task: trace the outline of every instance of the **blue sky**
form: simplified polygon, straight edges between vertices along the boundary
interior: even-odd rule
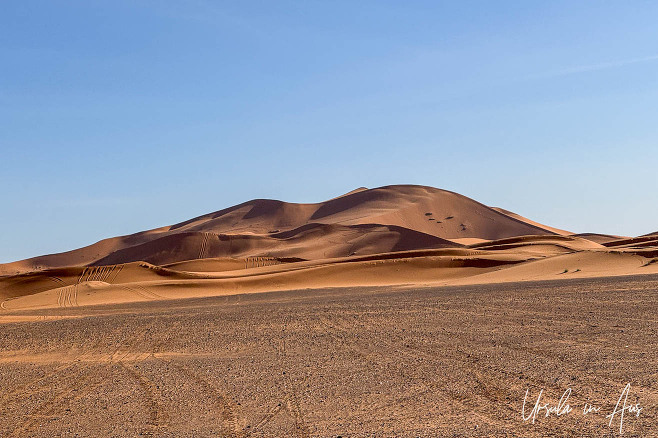
[[[453,190],[492,206],[501,206],[538,221],[570,230],[635,235],[658,231],[658,3],[646,1],[573,2],[481,1],[184,1],[46,1],[3,1],[0,17],[0,183],[4,189],[0,221],[0,263],[75,248],[104,238],[170,224],[254,198],[273,198],[298,202],[318,202],[361,186],[415,183]]]

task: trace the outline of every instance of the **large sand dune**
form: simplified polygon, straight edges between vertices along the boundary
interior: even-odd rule
[[[284,253],[290,256],[317,258],[317,247],[326,253],[320,257],[348,255],[352,253],[371,254],[398,249],[433,248],[446,243],[440,239],[449,240],[468,238],[495,239],[523,235],[554,234],[549,228],[502,213],[456,193],[428,187],[404,185],[373,189],[358,189],[345,195],[318,204],[300,204],[264,199],[257,199],[170,226],[104,240],[84,248],[63,253],[32,258],[24,261],[0,265],[0,274],[11,274],[46,268],[81,265],[122,263],[151,258],[155,263],[169,263],[185,260],[224,256],[268,256]]]
[[[313,204],[296,204],[273,200],[257,199],[170,226],[104,240],[77,250],[0,265],[0,311],[180,298],[317,287],[432,284],[437,285],[641,274],[658,273],[658,237],[655,233],[634,238],[590,233],[578,235],[541,224],[501,208],[491,208],[458,194],[429,187],[404,185],[369,189],[361,188],[324,202]]]

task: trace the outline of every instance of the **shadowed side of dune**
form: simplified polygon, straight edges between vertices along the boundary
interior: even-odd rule
[[[553,235],[532,235],[530,236],[521,236],[495,240],[479,243],[469,245],[469,248],[473,248],[490,250],[503,249],[509,249],[540,245],[549,245],[558,246],[570,250],[589,250],[604,249],[604,246],[595,242],[582,238],[573,236]]]
[[[626,238],[610,241],[603,243],[603,245],[610,248],[623,247],[628,247],[632,246],[636,247],[651,246],[658,246],[658,235],[652,234],[633,238]]]
[[[242,234],[223,234],[187,232],[166,235],[160,238],[138,245],[116,251],[92,264],[103,265],[132,262],[141,260],[160,265],[196,259],[223,257],[294,257],[304,259],[312,259],[369,254],[417,249],[460,247],[462,246],[441,238],[401,227],[370,224],[348,226],[324,224],[308,224],[288,231],[264,235]]]
[[[571,235],[574,237],[580,237],[603,245],[606,243],[627,238],[622,236],[613,235],[597,233],[579,233]]]

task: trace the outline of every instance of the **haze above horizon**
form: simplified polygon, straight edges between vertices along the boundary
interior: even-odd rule
[[[426,185],[454,191],[490,206],[501,207],[550,226],[577,232],[595,232],[634,236],[657,231],[658,203],[656,102],[658,98],[658,4],[640,1],[598,3],[485,1],[449,2],[310,2],[32,1],[5,1],[0,19],[0,51],[5,67],[0,74],[0,184],[5,188],[0,216],[0,263],[77,248],[108,237],[169,225],[258,197],[294,202],[321,202],[363,186],[371,188],[402,183]]]

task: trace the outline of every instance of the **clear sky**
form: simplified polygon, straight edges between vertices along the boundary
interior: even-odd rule
[[[658,231],[658,2],[644,1],[271,1],[5,0],[0,7],[0,167],[0,263],[75,248],[104,238],[170,224],[254,198],[272,198],[297,202],[319,202],[360,186],[372,187],[402,183],[423,184],[456,191],[489,205],[502,207],[549,225],[572,230],[634,235]]]

